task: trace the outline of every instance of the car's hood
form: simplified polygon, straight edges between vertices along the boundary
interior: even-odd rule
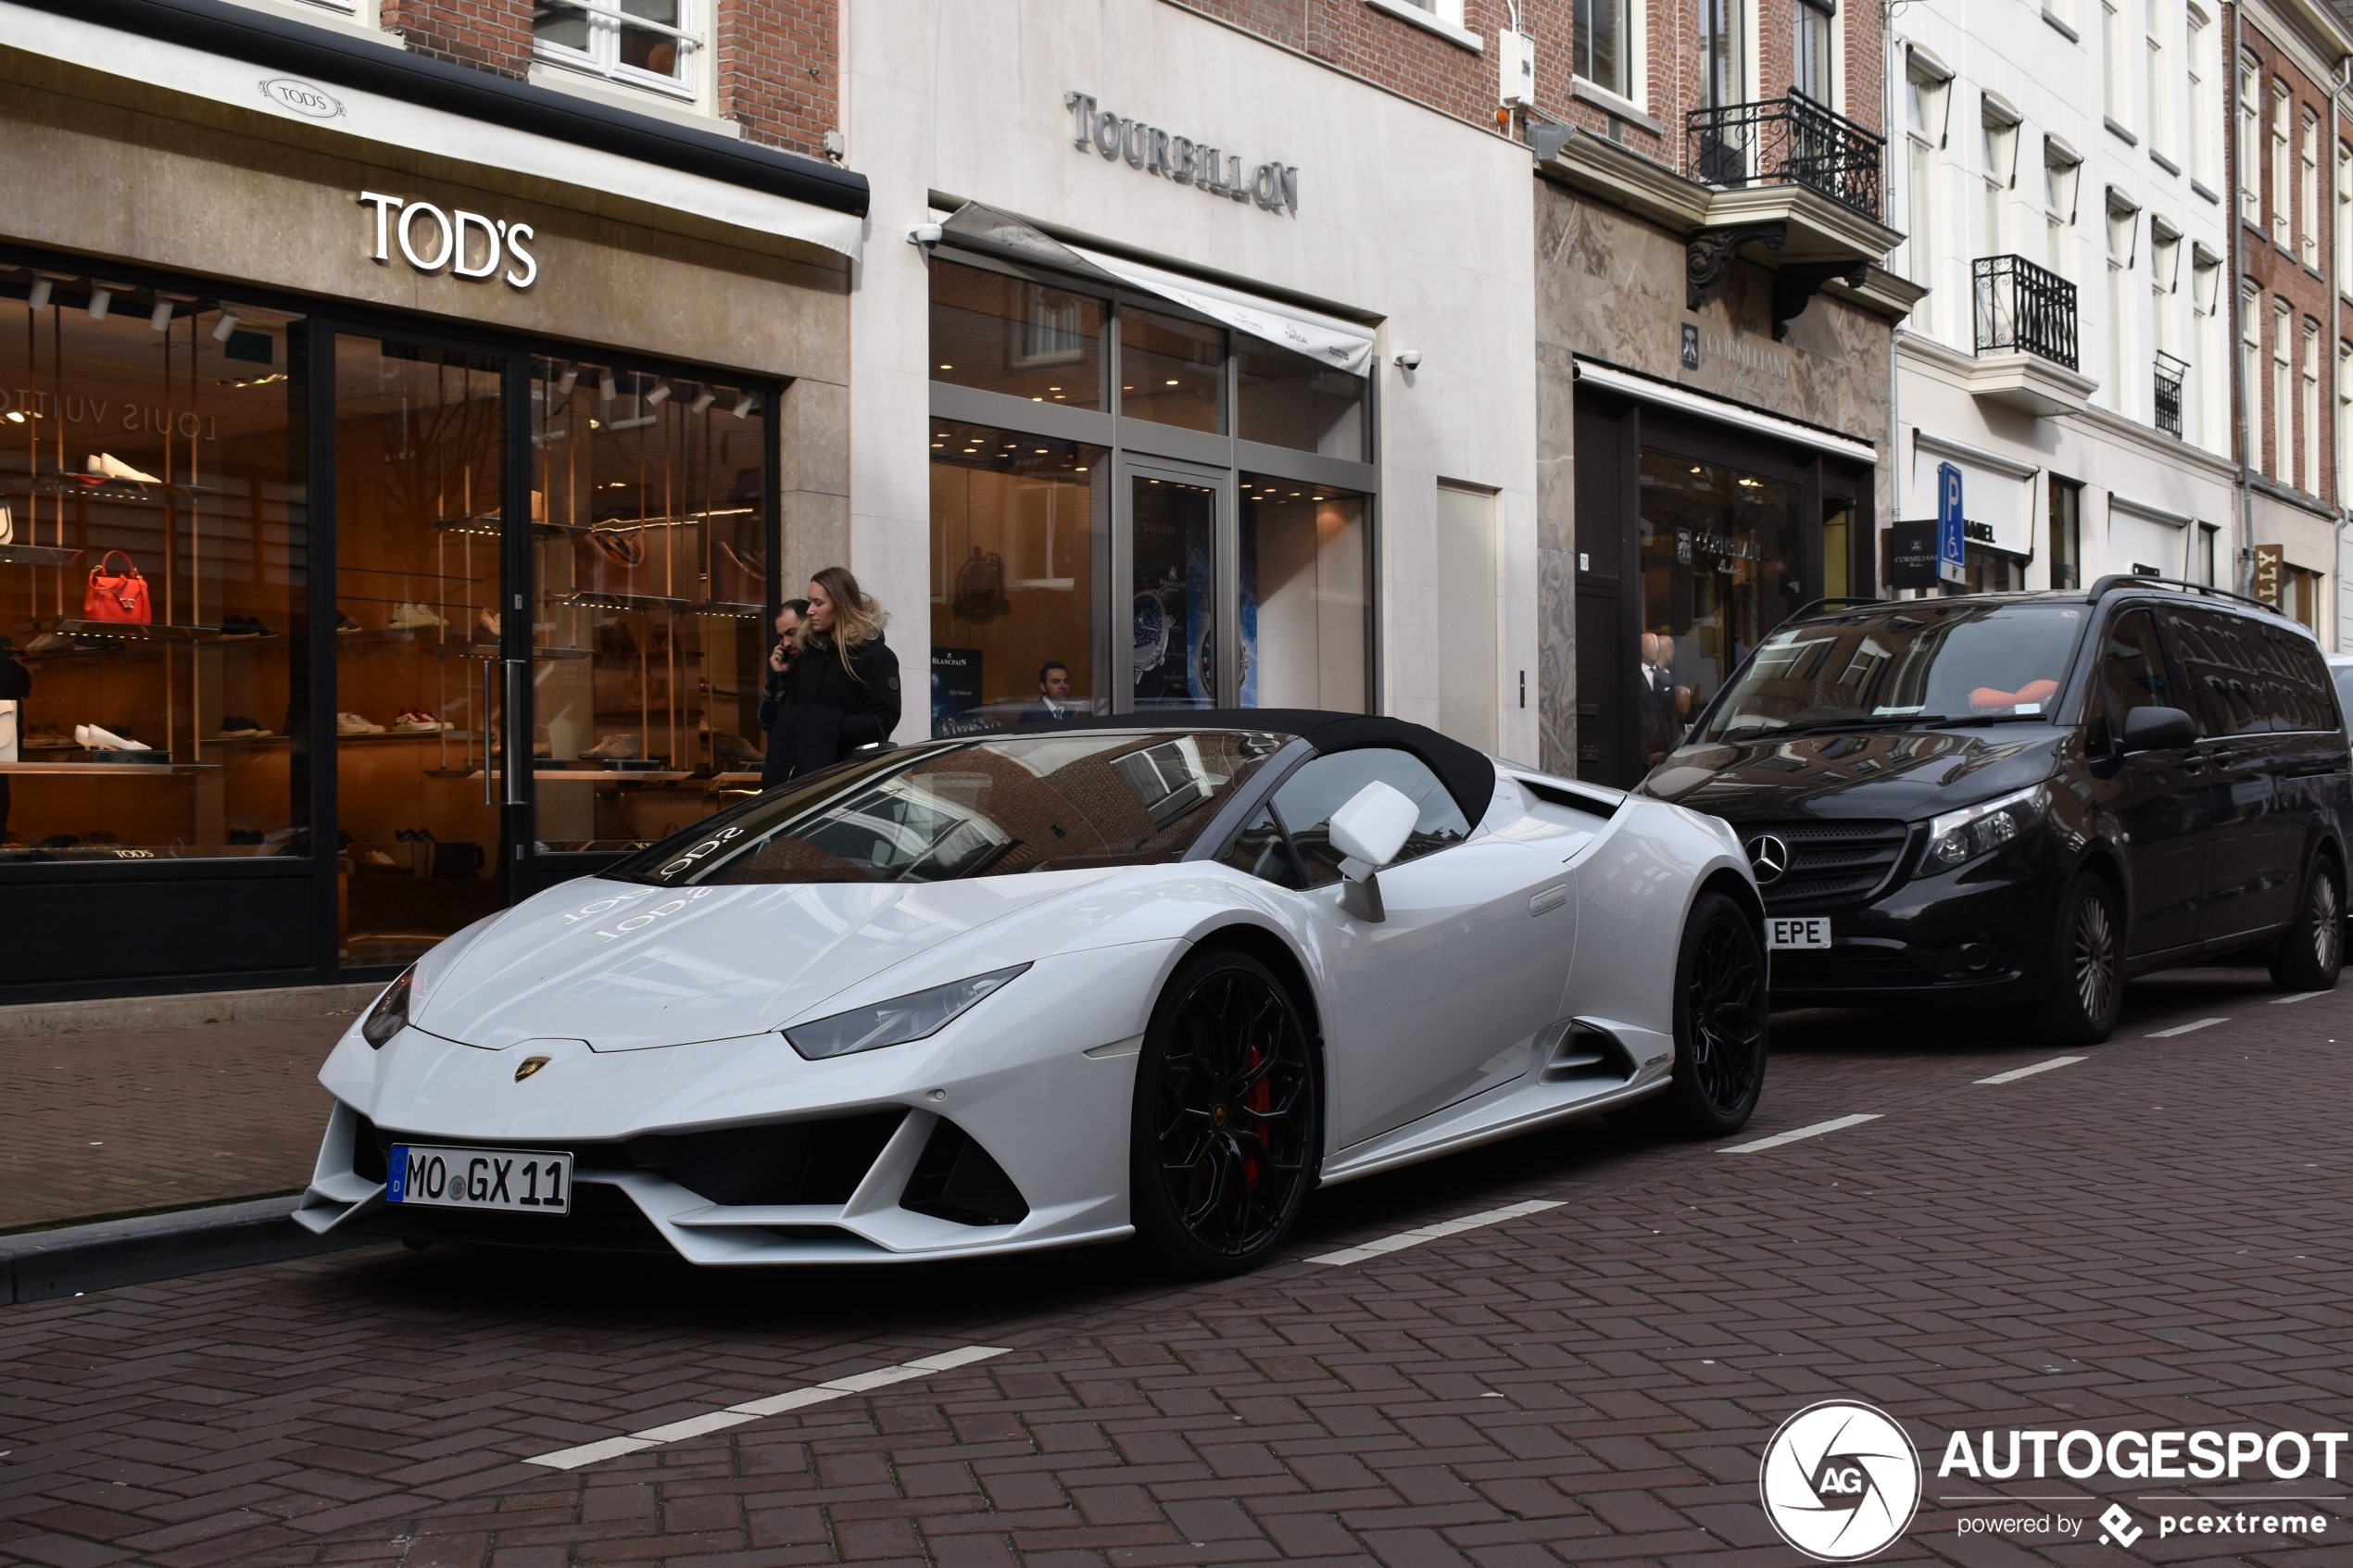
[[[738,1036],[774,1030],[833,995],[941,942],[1118,872],[1067,872],[937,884],[833,884],[669,889],[585,878],[540,894],[496,920],[456,952],[435,954],[420,964],[412,1023],[430,1033],[468,1045],[498,1050],[529,1039],[579,1039],[602,1053]]]
[[[1793,817],[1919,819],[2038,783],[2052,774],[2056,752],[2070,732],[2036,724],[2005,724],[1987,729],[1870,729],[1814,732],[1796,738],[1685,746],[1667,757],[1638,787],[1638,792],[1737,822]]]

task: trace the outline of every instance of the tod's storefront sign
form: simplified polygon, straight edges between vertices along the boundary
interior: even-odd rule
[[[1259,163],[1246,171],[1242,157],[1208,144],[1100,108],[1096,97],[1074,90],[1065,94],[1065,108],[1073,117],[1076,148],[1095,152],[1107,161],[1124,161],[1133,169],[1237,202],[1254,202],[1262,210],[1296,216],[1299,209],[1299,169],[1277,161]]]
[[[363,190],[358,196],[359,205],[372,209],[372,261],[389,266],[394,248],[416,271],[431,274],[446,270],[455,278],[485,282],[497,276],[517,290],[531,288],[538,274],[538,261],[524,242],[536,242],[533,225],[509,222],[462,209],[445,210],[435,205]]]

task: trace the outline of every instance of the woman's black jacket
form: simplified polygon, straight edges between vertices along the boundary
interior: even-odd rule
[[[851,650],[847,669],[837,648],[814,634],[783,674],[771,673],[758,717],[770,738],[762,772],[762,788],[835,763],[862,746],[887,740],[900,719],[902,699],[898,660],[880,634]]]

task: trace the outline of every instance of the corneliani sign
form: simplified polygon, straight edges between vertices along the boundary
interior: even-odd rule
[[[1095,96],[1073,90],[1065,94],[1065,105],[1074,120],[1076,148],[1097,153],[1107,161],[1124,160],[1134,169],[1238,202],[1254,201],[1263,210],[1296,216],[1299,208],[1299,169],[1275,161],[1259,163],[1245,175],[1242,157],[1208,144],[1101,108]]]

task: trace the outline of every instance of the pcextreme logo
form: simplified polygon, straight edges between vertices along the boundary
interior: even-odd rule
[[[1896,1422],[1874,1407],[1850,1400],[1826,1400],[1798,1411],[1777,1430],[1766,1448],[1760,1472],[1760,1494],[1768,1518],[1785,1541],[1812,1560],[1833,1562],[1856,1562],[1879,1552],[1903,1534],[1916,1512],[1922,1492],[1922,1472],[1913,1443]]]

